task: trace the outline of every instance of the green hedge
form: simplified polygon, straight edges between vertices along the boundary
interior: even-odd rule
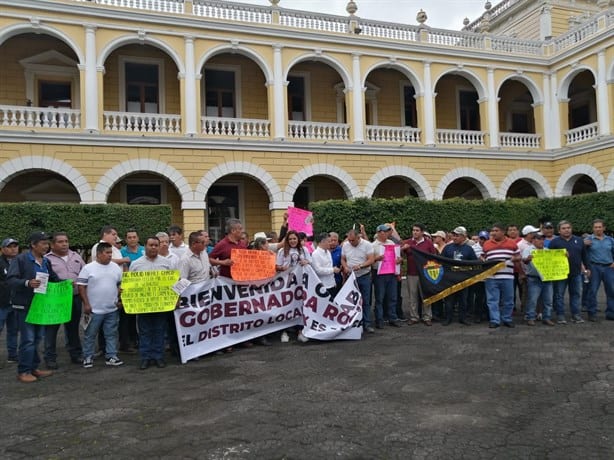
[[[137,205],[109,204],[91,205],[27,202],[23,203],[0,203],[0,238],[12,237],[18,239],[22,246],[27,246],[27,238],[33,231],[43,231],[48,232],[63,231],[68,234],[71,247],[88,249],[99,240],[100,230],[103,226],[109,224],[115,226],[122,237],[128,228],[136,228],[142,238],[166,229],[171,224],[171,207],[167,205],[151,206]]]
[[[504,201],[451,199],[440,201],[426,201],[411,197],[399,199],[379,199],[331,200],[312,203],[310,207],[314,213],[315,231],[336,231],[342,236],[354,225],[364,224],[369,234],[374,233],[377,225],[386,222],[396,221],[398,230],[401,236],[410,236],[412,224],[418,222],[424,223],[429,231],[444,230],[449,231],[459,225],[465,226],[469,232],[476,232],[498,221],[505,224],[514,223],[521,227],[527,224],[537,225],[541,221],[550,220],[555,224],[564,219],[571,221],[576,233],[590,232],[592,219],[601,218],[614,230],[614,192],[604,192],[559,198],[539,199],[534,198],[522,199],[509,199]]]

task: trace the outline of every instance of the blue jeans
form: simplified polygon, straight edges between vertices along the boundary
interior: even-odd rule
[[[597,311],[597,297],[600,285],[603,281],[606,297],[606,308],[605,315],[609,318],[614,318],[614,268],[603,265],[591,264],[591,274],[589,288],[589,296],[587,306],[589,315],[596,315]]]
[[[163,358],[165,346],[165,336],[167,328],[168,314],[164,313],[150,313],[137,315],[137,321],[139,336],[139,352],[142,360],[148,359],[159,360]]]
[[[372,282],[371,278],[370,273],[356,278],[357,283],[359,289],[361,293],[363,305],[363,328],[370,327],[372,323],[371,314],[371,286]]]
[[[494,324],[507,323],[512,322],[512,313],[514,305],[514,279],[497,279],[489,278],[485,280],[486,299],[490,317],[490,322]],[[502,304],[503,309],[500,313],[500,304]]]
[[[526,307],[526,318],[529,320],[536,320],[536,308],[539,297],[541,296],[543,304],[543,308],[542,320],[550,320],[552,315],[553,305],[553,282],[544,282],[537,276],[527,276],[527,290],[528,288]]]
[[[396,311],[397,309],[397,295],[398,285],[396,275],[392,274],[387,274],[383,275],[375,275],[374,278],[375,299],[376,303],[375,308],[376,323],[380,324],[383,322],[384,312],[384,303],[386,300],[386,309],[388,320],[392,322],[398,320]]]
[[[117,356],[118,327],[119,323],[119,313],[117,310],[109,313],[100,314],[90,313],[91,320],[84,334],[83,343],[83,354],[84,358],[93,358],[95,350],[96,337],[101,327],[103,331],[105,339],[105,358],[109,358]]]
[[[9,360],[17,360],[18,356],[17,352],[18,340],[18,330],[17,317],[11,305],[3,307],[0,307],[0,334],[2,331],[6,323],[6,344]]]
[[[573,316],[580,315],[580,306],[582,290],[582,274],[575,275],[570,275],[566,280],[553,281],[554,301],[554,308],[558,317],[563,318],[565,317],[565,310],[564,297],[566,288],[569,287],[569,299],[571,314]]]
[[[19,374],[28,373],[38,369],[40,364],[40,358],[38,352],[38,347],[44,336],[44,326],[27,323],[25,320],[27,316],[27,310],[15,309],[14,311],[16,315],[19,329],[20,337],[18,355],[18,364],[17,371]]]

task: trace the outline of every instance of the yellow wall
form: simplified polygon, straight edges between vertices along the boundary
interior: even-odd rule
[[[336,103],[337,94],[334,86],[343,81],[335,69],[325,64],[314,62],[302,62],[292,68],[290,74],[293,72],[308,72],[310,76],[311,106],[311,120],[322,122],[337,122]]]

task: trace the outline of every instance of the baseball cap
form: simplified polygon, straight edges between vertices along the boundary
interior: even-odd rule
[[[546,222],[544,223],[543,224],[543,228],[554,228],[554,224],[553,226],[552,222]]]
[[[18,244],[18,240],[11,238],[7,238],[2,241],[1,246],[3,248],[5,248],[12,244]]]
[[[527,225],[522,228],[522,235],[525,236],[531,233],[535,233],[539,231],[539,229],[531,225]]]
[[[451,233],[459,235],[463,235],[466,236],[467,232],[466,228],[462,226],[459,226],[455,228]]]
[[[488,239],[490,238],[490,236],[489,232],[485,230],[481,230],[478,234],[478,236],[479,238]]]
[[[444,231],[440,230],[439,230],[432,234],[433,237],[437,236],[442,238],[445,239],[446,239],[446,233]]]
[[[254,240],[258,239],[259,238],[265,239],[266,241],[270,241],[271,239],[269,236],[268,238],[265,232],[256,232],[254,235]]]
[[[535,234],[535,238],[542,239],[546,236],[541,232],[536,232]]]
[[[393,228],[387,224],[381,224],[377,226],[376,231],[378,232],[382,231],[386,232],[391,230]]]
[[[35,244],[41,241],[50,239],[50,236],[43,232],[34,232],[29,236],[28,240],[30,244]]]

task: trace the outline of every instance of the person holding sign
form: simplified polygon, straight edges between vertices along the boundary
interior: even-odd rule
[[[247,245],[240,239],[243,232],[243,227],[240,220],[232,218],[234,219],[228,219],[226,226],[226,236],[216,244],[213,250],[209,255],[210,264],[215,267],[219,267],[219,275],[226,277],[231,278],[231,266],[234,262],[231,257],[232,249],[247,249]]]
[[[166,364],[163,358],[165,346],[165,336],[167,320],[167,314],[164,312],[137,314],[137,322],[140,335],[139,350],[141,360],[139,369],[144,370],[148,368],[152,362],[159,368],[164,368]],[[145,255],[133,262],[128,270],[132,272],[155,271],[164,270],[172,270],[173,268],[169,260],[159,255],[159,249],[160,243],[157,237],[153,236],[147,238],[145,245]]]
[[[40,378],[47,377],[53,373],[49,370],[42,370],[38,368],[41,362],[38,352],[38,346],[44,335],[45,325],[27,323],[26,318],[34,296],[35,291],[40,291],[42,286],[48,281],[58,282],[59,278],[53,270],[51,264],[45,255],[49,250],[49,236],[43,232],[35,232],[29,236],[30,250],[17,256],[9,268],[7,277],[9,284],[13,290],[13,308],[16,314],[19,327],[20,337],[17,377],[20,382],[25,383],[35,382]]]
[[[119,366],[123,364],[117,355],[117,350],[119,322],[118,299],[123,270],[113,261],[113,248],[111,244],[106,242],[100,242],[96,247],[95,260],[84,267],[79,274],[76,282],[83,305],[83,312],[86,324],[83,343],[83,368],[93,368],[93,362],[96,337],[102,327],[105,339],[105,351],[106,365],[113,366]]]
[[[524,269],[527,279],[527,289],[526,314],[527,325],[534,326],[536,318],[536,308],[538,300],[541,296],[543,304],[542,323],[551,327],[555,325],[551,318],[553,307],[553,286],[551,281],[542,281],[541,274],[532,261],[534,252],[537,251],[549,250],[544,246],[545,238],[543,233],[539,232],[534,234],[533,238],[527,247],[522,251],[522,260]]]
[[[340,272],[340,268],[334,267],[332,257],[329,248],[330,246],[328,233],[321,233],[315,238],[318,245],[312,254],[312,266],[323,285],[327,290],[331,297],[333,299],[339,290],[336,288],[335,275]]]
[[[363,306],[363,327],[366,332],[371,333],[376,332],[372,325],[371,314],[371,287],[372,283],[371,274],[371,266],[374,262],[373,245],[367,240],[362,238],[359,232],[354,229],[348,231],[347,235],[347,239],[342,246],[342,264],[344,271],[348,274],[355,273],[357,283],[362,296]]]
[[[376,237],[372,244],[374,252],[375,268],[373,275],[375,294],[375,302],[376,328],[383,328],[384,320],[384,302],[386,301],[385,309],[387,313],[387,317],[390,325],[394,327],[401,327],[402,323],[398,320],[397,313],[398,291],[397,280],[397,276],[400,271],[400,265],[403,259],[400,255],[400,247],[393,242],[389,237],[392,232],[392,227],[387,224],[381,224],[376,229]]]

